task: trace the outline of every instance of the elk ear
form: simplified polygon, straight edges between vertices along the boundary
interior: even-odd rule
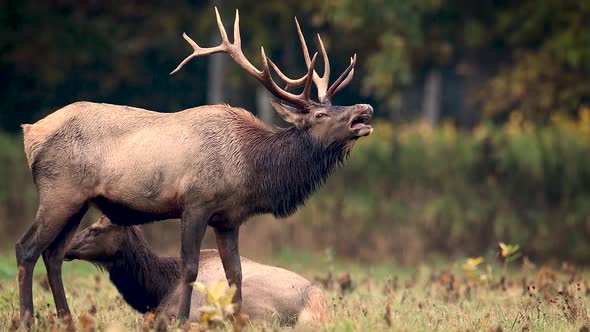
[[[96,223],[97,224],[98,224],[105,227],[108,226],[112,225],[112,223],[110,219],[105,215],[104,215],[100,217]]]
[[[283,120],[292,124],[299,128],[303,127],[305,123],[305,116],[301,112],[301,111],[293,107],[279,103],[279,102],[272,100],[271,103],[273,107]]]

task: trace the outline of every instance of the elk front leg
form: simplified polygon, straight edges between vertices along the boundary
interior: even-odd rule
[[[205,233],[207,225],[207,220],[202,211],[188,211],[183,214],[181,222],[181,257],[183,272],[183,276],[181,288],[180,301],[178,312],[178,320],[185,321],[189,317],[193,284],[196,280],[198,275],[200,250],[201,243]]]
[[[232,302],[236,305],[236,313],[240,312],[242,299],[241,294],[242,276],[240,256],[238,247],[239,231],[239,225],[231,228],[225,228],[219,227],[215,228],[216,239],[218,246],[219,254],[221,258],[227,279],[230,285],[235,285],[237,289]]]

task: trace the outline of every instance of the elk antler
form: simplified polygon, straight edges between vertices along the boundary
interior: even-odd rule
[[[351,58],[351,62],[349,66],[333,84],[328,90],[328,86],[330,77],[330,64],[326,50],[319,34],[317,34],[318,43],[319,43],[324,63],[324,72],[321,78],[314,69],[313,76],[313,80],[317,88],[318,94],[318,98],[321,103],[330,102],[333,96],[344,87],[349,84],[353,77],[354,73],[354,67],[356,63],[356,53]],[[292,79],[286,76],[275,64],[271,62],[271,65],[281,79],[287,83],[287,87],[294,86],[301,86],[306,82],[307,75],[297,79]],[[302,47],[304,57],[307,67],[311,64],[309,53],[304,37],[297,19],[295,17],[295,21],[299,37]]]
[[[230,42],[220,17],[217,7],[215,7],[215,13],[222,40],[221,44],[215,47],[206,48],[202,48],[187,35],[184,32],[183,37],[193,48],[194,52],[182,61],[170,74],[172,75],[181,69],[187,62],[196,57],[217,53],[226,53],[239,65],[258,80],[270,92],[278,98],[296,106],[305,111],[307,106],[313,103],[310,98],[315,63],[317,56],[317,51],[310,61],[307,53],[306,63],[308,68],[306,75],[296,81],[297,86],[305,85],[303,91],[299,94],[294,94],[280,88],[272,79],[269,67],[269,61],[276,71],[280,72],[274,63],[265,55],[264,48],[261,46],[261,54],[263,62],[263,68],[261,72],[246,58],[241,49],[241,40],[239,28],[239,11],[236,10],[234,26],[234,39],[233,43]],[[281,78],[284,76],[281,71]]]

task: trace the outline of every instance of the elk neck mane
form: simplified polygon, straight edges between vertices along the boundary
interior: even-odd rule
[[[180,279],[180,262],[177,258],[167,257],[160,257],[150,250],[140,229],[136,227],[126,227],[126,239],[113,262],[107,268],[111,280],[126,301],[136,310],[142,313],[155,310],[162,301],[177,285]]]
[[[250,194],[248,198],[255,205],[254,214],[271,213],[277,217],[286,217],[292,214],[299,206],[303,205],[311,193],[324,183],[333,170],[347,158],[354,141],[327,143],[320,142],[311,136],[306,130],[302,130],[295,127],[263,129],[259,126],[251,126],[258,133],[248,136],[248,140],[244,142],[242,152],[249,169],[247,183]]]

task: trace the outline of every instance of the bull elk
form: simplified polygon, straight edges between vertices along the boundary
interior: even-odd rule
[[[65,252],[65,260],[77,259],[91,262],[108,272],[110,279],[127,303],[141,313],[152,312],[172,318],[177,314],[177,307],[180,296],[179,285],[182,273],[180,260],[176,257],[161,257],[155,254],[146,243],[142,230],[137,226],[126,227],[112,224],[104,215],[98,221],[75,235]],[[242,310],[253,321],[267,321],[276,319],[281,325],[290,325],[306,323],[323,323],[330,320],[326,297],[323,291],[298,274],[278,267],[263,265],[241,257],[243,276],[242,291],[244,295]],[[224,280],[225,276],[217,250],[201,250],[200,255],[198,281],[209,286],[213,281]],[[199,308],[207,304],[204,296],[197,292],[192,295],[190,314],[190,320],[198,320],[200,316]]]
[[[248,61],[241,50],[238,11],[235,18],[233,44],[229,40],[216,8],[215,12],[222,40],[219,46],[203,49],[185,34],[184,37],[195,50],[173,72],[177,71],[192,58],[215,53],[226,53],[275,96],[271,106],[293,127],[277,128],[265,125],[246,110],[225,105],[207,105],[172,113],[159,113],[132,107],[86,102],[79,102],[66,106],[31,125],[23,125],[25,153],[39,196],[39,207],[33,224],[16,243],[21,319],[29,321],[33,315],[32,276],[36,261],[42,254],[58,314],[61,318],[70,313],[64,291],[61,274],[65,244],[70,241],[90,204],[99,208],[113,223],[121,225],[140,224],[171,218],[181,218],[181,257],[183,273],[178,318],[188,318],[193,284],[198,275],[200,247],[207,225],[214,229],[222,263],[229,283],[237,286],[234,302],[240,305],[242,278],[238,245],[239,226],[252,215],[271,213],[277,217],[286,217],[294,212],[346,157],[357,139],[373,132],[368,124],[373,112],[370,105],[333,106],[330,101],[353,77],[356,55],[351,58],[350,64],[329,88],[330,65],[324,46],[318,35],[324,66],[323,76],[319,76],[314,69],[317,54],[310,56],[298,23],[297,28],[307,68],[306,75],[296,79],[289,78],[262,52],[263,69],[259,70]],[[280,88],[271,77],[271,67],[288,86],[284,89]],[[317,87],[318,101],[311,100],[312,83]],[[294,87],[304,88],[297,94],[287,90]]]

